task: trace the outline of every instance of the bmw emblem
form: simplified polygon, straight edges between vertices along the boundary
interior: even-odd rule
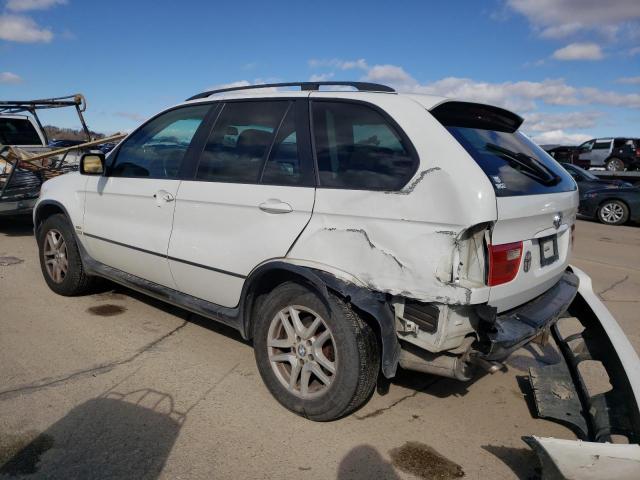
[[[524,272],[528,272],[530,270],[531,262],[531,252],[529,251],[528,250],[525,256],[523,265],[524,271]]]
[[[553,225],[555,229],[559,229],[560,226],[562,222],[562,214],[563,213],[559,212],[553,216]]]

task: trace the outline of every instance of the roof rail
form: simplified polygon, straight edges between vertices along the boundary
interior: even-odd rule
[[[270,88],[287,87],[298,86],[304,91],[315,91],[319,90],[321,86],[348,86],[353,87],[358,91],[381,92],[396,92],[392,87],[380,84],[365,82],[335,81],[322,81],[318,82],[295,82],[275,83],[232,87],[206,91],[193,96],[187,99],[187,101],[198,99],[206,98],[212,95],[225,92],[253,89]]]

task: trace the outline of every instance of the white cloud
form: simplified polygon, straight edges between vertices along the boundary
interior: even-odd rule
[[[580,144],[595,137],[591,135],[578,133],[573,134],[564,132],[563,130],[551,130],[532,137],[533,141],[541,145],[553,145],[557,144],[564,145],[575,145]]]
[[[314,82],[328,81],[329,80],[334,77],[334,72],[329,72],[331,73],[315,74],[311,75],[309,81]]]
[[[569,129],[582,129],[594,127],[599,119],[604,115],[602,112],[579,112],[553,113],[533,112],[522,114],[525,120],[523,125],[524,131],[539,133],[537,132],[557,131]]]
[[[0,16],[0,39],[10,41],[26,43],[43,42],[47,43],[51,41],[53,37],[53,33],[49,29],[41,28],[30,18],[25,16],[4,14]]]
[[[561,60],[599,60],[604,57],[602,52],[600,46],[594,43],[572,43],[555,51],[552,56],[554,59]]]
[[[636,0],[613,0],[609,1],[597,0],[507,0],[507,5],[514,10],[527,17],[536,30],[544,37],[560,38],[575,34],[583,30],[595,30],[609,37],[614,36],[621,24],[636,22],[640,17],[640,2]]]
[[[67,4],[67,0],[8,0],[6,6],[7,9],[13,11],[19,11],[42,10],[50,8],[58,5],[62,5]]]
[[[310,68],[336,68],[342,70],[346,70],[357,69],[364,70],[368,69],[368,65],[364,59],[350,60],[343,60],[335,58],[333,59],[312,59],[308,61]]]
[[[10,72],[0,72],[0,84],[17,84],[22,83],[23,79],[18,75],[14,73]]]
[[[616,80],[617,83],[626,84],[636,85],[640,85],[640,76],[637,76],[633,77],[621,77]]]

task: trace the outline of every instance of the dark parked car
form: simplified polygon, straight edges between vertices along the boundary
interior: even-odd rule
[[[616,180],[602,180],[591,173],[575,165],[563,163],[563,167],[572,175],[578,185],[580,197],[579,214],[598,219],[602,223],[612,225],[620,225],[625,223],[629,220],[636,222],[640,221],[640,189],[627,182]]]
[[[602,138],[590,140],[579,146],[579,156],[580,160],[589,161],[592,167],[604,167],[610,171],[614,171],[635,170],[640,168],[640,139],[636,138]]]
[[[546,146],[545,149],[551,156],[559,162],[574,164],[586,169],[590,169],[590,161],[587,159],[580,159],[579,152],[579,147],[575,146],[560,146],[550,147]]]

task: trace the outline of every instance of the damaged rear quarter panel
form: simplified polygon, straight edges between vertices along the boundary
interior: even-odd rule
[[[333,266],[354,276],[371,289],[425,301],[458,304],[481,303],[488,299],[488,287],[469,289],[452,282],[454,255],[459,235],[469,227],[497,219],[495,196],[492,187],[483,172],[446,130],[421,106],[409,99],[392,96],[377,96],[375,103],[388,112],[411,139],[420,158],[420,165],[415,175],[400,191],[394,192],[318,188],[311,220],[287,257]]]

